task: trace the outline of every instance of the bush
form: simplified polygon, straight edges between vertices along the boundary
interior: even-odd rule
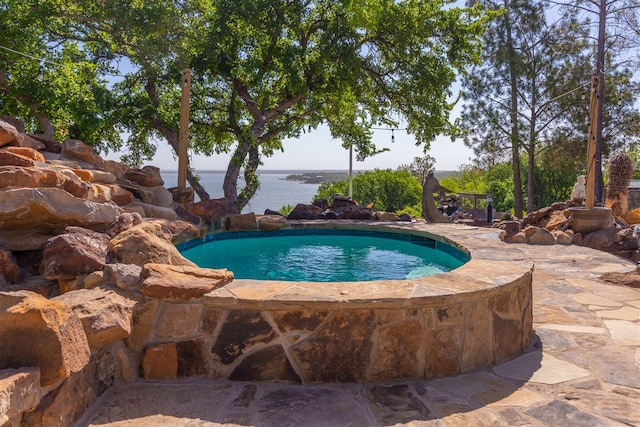
[[[353,199],[362,205],[367,205],[373,201],[375,210],[399,213],[404,209],[415,209],[415,206],[421,206],[422,187],[416,178],[406,171],[393,171],[389,169],[378,169],[358,174],[353,178]],[[328,200],[336,193],[348,195],[348,180],[331,183],[325,183],[319,187],[316,198],[324,198]]]

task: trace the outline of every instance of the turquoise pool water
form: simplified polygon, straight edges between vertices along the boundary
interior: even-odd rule
[[[285,235],[262,237],[225,238],[212,240],[182,250],[182,254],[202,268],[226,268],[234,272],[236,278],[243,279],[328,282],[345,281],[398,280],[426,276],[449,271],[462,265],[468,260],[462,252],[447,245],[448,251],[438,249],[434,240],[422,238],[411,241],[411,237],[400,239],[366,235]]]

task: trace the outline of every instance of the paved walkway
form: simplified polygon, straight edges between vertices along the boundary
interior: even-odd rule
[[[633,269],[634,265],[608,254],[577,246],[543,246],[505,245],[505,249],[522,250],[535,260],[534,286],[534,327],[536,335],[529,351],[517,358],[488,369],[458,376],[427,381],[384,384],[302,385],[270,383],[245,383],[200,379],[166,382],[141,381],[114,388],[86,413],[79,426],[379,426],[640,426],[640,290],[604,282],[597,278],[604,272],[623,272]],[[493,231],[479,230],[476,238],[496,240]]]

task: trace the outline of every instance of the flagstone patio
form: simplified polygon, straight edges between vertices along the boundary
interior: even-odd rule
[[[494,253],[520,251],[535,262],[533,281],[533,318],[536,338],[524,354],[489,368],[461,375],[423,381],[392,383],[300,385],[270,382],[235,382],[223,380],[189,379],[174,381],[140,381],[113,388],[98,403],[88,410],[77,426],[384,426],[393,425],[416,426],[640,426],[640,290],[604,282],[598,278],[603,272],[624,272],[635,268],[633,264],[609,254],[577,246],[537,246],[506,244],[499,241],[496,230],[451,225],[415,224],[434,233],[445,232],[461,244],[471,240],[476,245],[485,241],[488,250]]]

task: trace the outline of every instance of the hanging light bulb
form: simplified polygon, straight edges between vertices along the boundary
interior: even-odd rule
[[[37,81],[42,82],[44,79],[43,70],[40,66],[38,74],[36,78]]]
[[[394,130],[392,127],[391,131],[392,135],[391,136],[391,142],[394,143],[395,139],[394,134]]]

